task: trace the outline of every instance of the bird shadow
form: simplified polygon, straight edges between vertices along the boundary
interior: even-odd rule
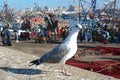
[[[38,69],[28,69],[22,68],[24,69],[20,68],[16,68],[4,67],[0,67],[1,70],[12,73],[17,74],[32,75],[35,75],[43,73],[42,72],[42,71]]]

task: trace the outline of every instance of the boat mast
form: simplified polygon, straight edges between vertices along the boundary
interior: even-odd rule
[[[114,0],[113,4],[114,2],[113,11],[113,25],[115,25],[115,20],[116,22],[115,18],[115,14],[116,8],[116,0]]]
[[[79,16],[78,20],[80,24],[81,15],[80,17],[80,0],[79,1],[79,10],[78,15],[79,13],[78,18]]]
[[[8,9],[7,0],[4,1],[5,13],[5,21],[8,26]]]

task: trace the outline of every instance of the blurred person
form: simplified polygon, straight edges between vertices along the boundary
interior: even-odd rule
[[[11,32],[9,30],[9,25],[7,25],[6,28],[5,32],[6,36],[6,45],[11,46],[12,46],[10,36],[11,36]]]
[[[3,27],[1,31],[1,36],[3,45],[6,45],[6,36],[5,31],[5,27]]]
[[[57,37],[60,38],[61,34],[60,28],[58,26],[57,31]]]
[[[19,34],[18,36],[19,25],[16,21],[13,25],[13,29],[15,33],[15,38],[16,42],[19,42]]]
[[[0,26],[0,33],[2,31],[4,26]]]
[[[83,38],[83,32],[81,30],[78,34],[78,39],[82,44]]]
[[[47,29],[45,28],[44,27],[42,33],[41,31],[42,39],[43,43],[46,43],[47,42],[46,38],[47,34]]]
[[[36,24],[35,29],[35,43],[37,43],[39,34],[39,26],[40,25]]]
[[[49,30],[47,32],[47,42],[52,42],[52,32],[53,31]]]
[[[66,38],[65,27],[62,27],[61,30],[61,36],[63,39],[64,40]]]
[[[105,44],[109,43],[108,42],[108,40],[110,36],[108,31],[103,31],[103,39]]]

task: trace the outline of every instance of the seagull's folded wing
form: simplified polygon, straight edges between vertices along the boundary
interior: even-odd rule
[[[60,45],[59,45],[54,48],[50,51],[42,56],[41,59],[42,62],[49,62],[56,63],[60,61],[69,51],[69,48],[65,46],[67,45],[62,44]]]

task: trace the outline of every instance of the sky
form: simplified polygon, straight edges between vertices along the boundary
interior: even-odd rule
[[[34,5],[34,3],[38,3],[39,6],[43,8],[43,7],[48,6],[50,8],[55,8],[59,6],[67,6],[69,3],[70,2],[74,0],[7,0],[8,2],[8,6],[14,8],[22,9],[23,8],[33,7]],[[4,0],[0,0],[0,5],[2,6],[4,4]]]
[[[34,3],[38,3],[38,4],[41,8],[45,8],[43,7],[48,6],[48,8],[57,8],[58,6],[63,7],[67,7],[71,4],[74,5],[78,5],[78,0],[77,2],[73,2],[77,0],[7,0],[8,4],[8,7],[12,8],[21,9],[27,8],[30,7],[34,7]],[[102,0],[97,0],[97,7],[101,7],[103,3],[102,1],[107,1],[109,0],[104,0],[100,1]],[[6,0],[0,0],[0,6],[1,8],[4,4],[4,1]],[[86,3],[83,3],[87,5],[84,5],[90,7],[90,4]],[[91,0],[83,0],[88,2],[91,3]]]

